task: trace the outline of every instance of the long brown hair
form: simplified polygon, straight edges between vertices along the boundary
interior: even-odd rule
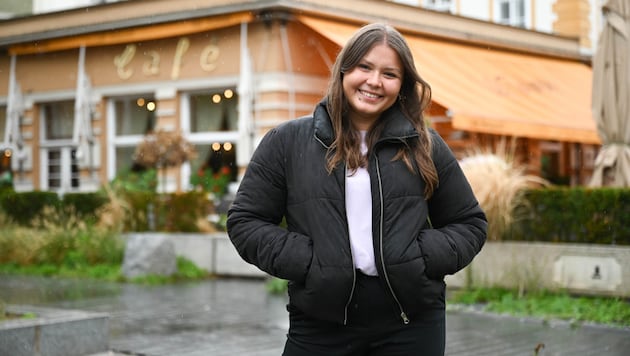
[[[346,162],[348,170],[354,170],[367,164],[367,159],[360,153],[360,139],[357,132],[353,130],[348,118],[345,114],[348,110],[348,101],[344,94],[342,82],[344,73],[352,70],[375,44],[385,44],[397,52],[403,67],[403,78],[398,100],[394,105],[398,105],[402,113],[415,127],[419,135],[419,139],[416,145],[402,147],[393,159],[402,159],[411,172],[415,172],[413,160],[426,184],[424,193],[428,200],[438,183],[438,178],[431,154],[431,138],[422,113],[431,101],[431,89],[428,83],[421,78],[416,69],[410,49],[402,35],[390,25],[379,23],[373,23],[363,27],[356,32],[342,49],[333,65],[332,72],[327,92],[327,109],[330,115],[335,136],[334,142],[329,149],[327,159],[327,168],[330,173],[341,162]],[[366,138],[368,147],[372,147],[374,142],[379,136],[385,126],[386,122],[380,119],[370,128]]]

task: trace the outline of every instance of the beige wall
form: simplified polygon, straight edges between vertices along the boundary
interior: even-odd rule
[[[553,25],[553,30],[555,34],[566,36],[579,37],[580,47],[585,48],[592,48],[592,45],[590,37],[590,5],[588,0],[557,0],[553,6],[553,10],[556,14],[557,18]]]
[[[543,288],[565,290],[586,294],[619,296],[624,298],[630,295],[630,246],[617,246],[561,243],[492,242],[488,242],[469,267],[452,276],[447,276],[447,285],[454,287],[465,287],[469,278],[475,286],[503,286],[503,287],[532,289]]]

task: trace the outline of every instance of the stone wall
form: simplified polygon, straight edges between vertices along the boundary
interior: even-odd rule
[[[446,279],[448,285],[452,287],[462,287],[470,283],[479,286],[499,286],[510,287],[560,289],[578,293],[599,295],[630,296],[630,247],[601,245],[556,243],[488,242],[469,267]]]

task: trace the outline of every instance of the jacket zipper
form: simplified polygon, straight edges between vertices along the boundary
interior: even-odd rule
[[[347,325],[348,319],[348,309],[350,306],[352,300],[356,285],[356,270],[354,267],[354,258],[350,252],[352,270],[353,272],[353,280],[351,290],[347,301],[344,308],[344,314],[343,325]],[[343,175],[344,179],[344,193],[345,191],[345,187],[347,176],[346,168],[347,170],[346,165],[344,165],[344,171]],[[348,239],[348,246],[350,250],[352,249],[349,236],[349,232],[347,235]],[[346,213],[346,222],[347,220],[347,211]]]
[[[356,271],[354,267],[354,258],[350,252],[352,270],[353,272],[353,279],[350,294],[346,303],[345,304],[344,310],[343,325],[347,325],[348,319],[348,309],[351,303],[355,289],[356,285]],[[315,140],[317,140],[321,145],[327,149],[330,147],[322,141],[317,135],[314,135]],[[344,164],[344,174],[343,172],[344,180],[344,190],[345,192],[346,171],[345,173],[346,167]],[[348,242],[350,250],[351,250],[349,238],[349,233],[348,235]],[[347,215],[346,218],[347,221]]]
[[[384,207],[382,187],[382,183],[380,171],[379,160],[375,154],[376,166],[376,170],[378,182],[379,190],[380,208],[379,231],[379,242],[380,256],[381,264],[383,272],[383,276],[390,291],[394,299],[397,304],[400,311],[400,316],[404,324],[409,324],[410,321],[407,316],[401,304],[394,291],[388,276],[384,260],[383,245],[383,225]],[[354,284],[353,287],[354,290]]]
[[[351,291],[348,299],[345,305],[344,312],[344,316],[343,325],[347,325],[348,319],[348,309],[351,303],[353,296],[355,288],[356,282],[356,271],[353,267],[353,279]],[[352,260],[353,265],[354,267],[354,263]]]

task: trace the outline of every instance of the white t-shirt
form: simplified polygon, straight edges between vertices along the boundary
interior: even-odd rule
[[[366,168],[359,168],[353,173],[346,170],[346,207],[351,248],[354,263],[356,268],[368,275],[376,276],[378,273],[375,264],[372,230],[372,199],[370,183],[370,178]],[[362,142],[361,147],[362,154],[367,154],[367,146],[365,142],[366,131],[361,131]]]

